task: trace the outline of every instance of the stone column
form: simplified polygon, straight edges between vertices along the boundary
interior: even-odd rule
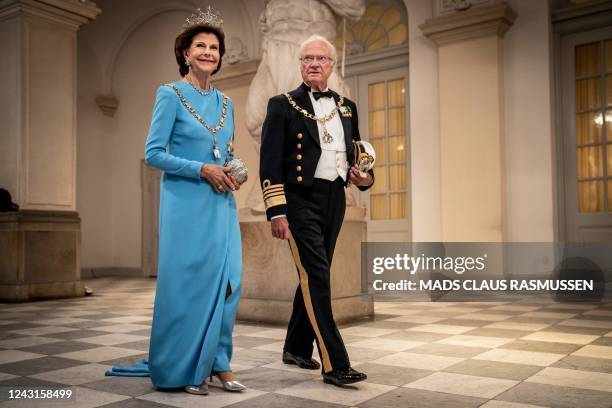
[[[491,242],[504,240],[503,215],[503,182],[504,107],[503,70],[503,37],[517,16],[505,3],[492,5],[479,7],[429,19],[420,27],[424,34],[438,44],[440,120],[442,240],[447,242],[460,241]]]
[[[0,158],[0,187],[8,189],[21,211],[12,213],[0,213],[0,300],[16,301],[82,295],[83,289],[80,279],[80,221],[76,208],[76,67],[77,30],[82,25],[94,19],[100,11],[90,0],[0,0],[0,75],[0,120],[2,124]]]

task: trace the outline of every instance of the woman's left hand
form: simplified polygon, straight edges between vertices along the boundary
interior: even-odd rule
[[[206,179],[211,185],[216,192],[236,191],[239,187],[239,184],[231,174],[231,168],[214,164],[204,164],[201,169],[200,177]]]

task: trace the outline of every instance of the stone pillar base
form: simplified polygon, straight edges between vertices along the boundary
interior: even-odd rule
[[[286,325],[290,318],[293,305],[293,299],[282,300],[274,299],[266,299],[246,298],[242,295],[238,310],[238,320],[273,324]],[[365,318],[369,318],[373,316],[374,312],[374,307],[371,295],[358,295],[345,298],[336,298],[332,299],[332,306],[335,320],[338,325]]]
[[[262,215],[252,215],[249,210],[241,210],[240,214],[243,255],[243,284],[237,319],[240,320],[287,325],[291,314],[293,298],[298,284],[298,274],[290,251],[288,242],[275,239],[271,236],[270,225]],[[366,226],[363,209],[349,207],[336,246],[331,273],[332,305],[336,322],[340,324],[374,316],[373,298],[365,292],[360,262],[361,244],[366,238]]]
[[[25,301],[80,296],[84,296],[84,289],[80,277],[80,219],[77,212],[24,210],[18,212],[0,213],[0,301]]]
[[[84,296],[84,284],[79,281],[73,282],[62,282],[38,284],[8,285],[0,285],[0,300],[12,302],[28,301],[40,299],[51,299]]]

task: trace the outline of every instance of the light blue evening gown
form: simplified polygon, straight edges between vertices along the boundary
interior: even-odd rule
[[[143,360],[129,367],[117,366],[106,375],[144,376],[149,370],[152,382],[157,388],[171,388],[201,384],[212,371],[229,371],[232,352],[232,332],[240,294],[242,269],[240,232],[235,201],[232,192],[216,193],[207,181],[200,179],[200,168],[204,163],[224,164],[227,156],[227,143],[231,141],[234,129],[233,102],[228,100],[227,115],[224,126],[216,135],[221,156],[218,160],[213,156],[213,134],[199,123],[183,105],[174,90],[167,86],[161,86],[158,90],[150,129],[145,148],[145,159],[148,164],[163,171],[160,198],[158,275],[148,362]],[[222,112],[223,94],[216,89],[209,95],[203,96],[187,83],[179,81],[173,83],[196,112],[213,128],[217,125]],[[231,294],[227,296],[229,282]]]

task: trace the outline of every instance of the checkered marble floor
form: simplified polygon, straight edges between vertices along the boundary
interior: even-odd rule
[[[155,280],[104,278],[86,282],[96,293],[91,297],[19,304],[0,304],[0,407],[192,407],[362,407],[451,407],[522,408],[542,406],[565,407],[612,407],[612,303],[556,303],[550,300],[525,300],[514,302],[401,302],[376,303],[376,319],[340,327],[354,366],[368,374],[368,381],[344,388],[324,384],[318,372],[298,369],[280,362],[284,328],[238,322],[235,327],[233,368],[249,390],[243,393],[228,393],[214,386],[209,396],[195,396],[180,391],[156,392],[147,378],[104,377],[104,372],[117,362],[130,363],[145,356],[148,349]],[[77,400],[59,402],[9,399],[7,390],[16,387],[54,388],[71,387]]]

